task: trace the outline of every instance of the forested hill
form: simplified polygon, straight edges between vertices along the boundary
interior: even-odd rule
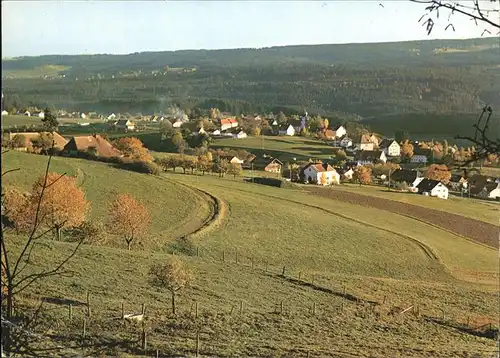
[[[463,40],[440,40],[369,44],[348,44],[276,47],[260,49],[209,50],[193,50],[169,52],[149,52],[126,55],[91,55],[65,56],[53,55],[2,60],[3,89],[8,103],[17,107],[33,104],[41,106],[48,105],[77,110],[145,112],[160,111],[175,103],[185,107],[218,105],[223,110],[250,112],[278,109],[299,110],[306,108],[312,113],[317,112],[323,115],[354,113],[370,118],[401,113],[436,112],[443,113],[474,112],[484,103],[500,103],[500,51],[497,38]]]

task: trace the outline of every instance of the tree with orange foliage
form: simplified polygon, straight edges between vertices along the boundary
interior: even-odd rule
[[[32,229],[34,216],[32,211],[33,207],[31,203],[29,194],[25,193],[24,194],[17,190],[11,189],[5,191],[4,198],[4,204],[6,208],[8,208],[5,214],[6,220],[3,224],[7,227],[14,228],[18,234],[22,232],[26,232],[31,229]]]
[[[151,222],[151,219],[147,208],[130,195],[128,194],[119,194],[115,200],[111,204],[109,208],[109,224],[115,234],[124,235],[128,250],[130,250],[132,242],[139,236],[146,232]]]
[[[426,172],[426,177],[430,179],[437,180],[438,180],[444,183],[448,183],[451,177],[451,173],[446,165],[435,164],[431,164],[433,165],[430,165]]]
[[[58,174],[53,172],[39,178],[34,184],[31,199],[31,204],[33,208],[39,206],[40,215],[43,225],[55,231],[57,239],[61,240],[61,230],[65,227],[75,227],[83,223],[90,208],[90,203],[86,200],[84,192],[77,186],[75,177]],[[42,198],[42,190],[44,191]]]
[[[153,158],[148,149],[144,147],[143,143],[137,138],[133,137],[123,137],[114,142],[114,146],[124,154],[124,157],[147,162],[151,162]]]
[[[401,154],[403,157],[410,158],[413,156],[414,152],[414,146],[407,140],[405,140],[401,145]]]
[[[371,184],[372,182],[372,171],[370,167],[364,166],[359,166],[355,171],[354,175],[353,176],[356,182],[357,180],[361,187],[362,184]]]

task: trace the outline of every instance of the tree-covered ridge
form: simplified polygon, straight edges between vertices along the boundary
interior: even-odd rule
[[[300,111],[304,108],[327,116],[338,112],[355,113],[368,118],[389,114],[420,112],[474,112],[485,103],[497,103],[500,82],[499,51],[497,41],[490,39],[420,41],[396,43],[299,46],[278,47],[259,49],[213,50],[138,53],[127,55],[59,56],[26,57],[1,62],[4,72],[4,92],[10,101],[17,95],[16,107],[32,104],[78,110],[145,112],[160,112],[175,103],[183,107],[217,107],[234,113],[264,111],[280,109]],[[16,77],[16,73],[49,65],[66,67],[58,76]]]

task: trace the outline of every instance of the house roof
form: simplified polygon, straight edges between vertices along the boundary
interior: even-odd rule
[[[430,149],[424,149],[417,146],[414,146],[414,154],[412,155],[420,155],[427,156],[427,157],[432,155],[432,150]]]
[[[268,161],[266,166],[272,164],[276,163],[277,164],[283,165],[283,164],[279,159],[275,158],[271,159],[273,160]]]
[[[370,135],[366,134],[362,134],[360,138],[360,142],[361,144],[365,144],[372,143],[371,138],[370,140]]]
[[[127,119],[119,119],[116,123],[116,125],[121,126],[134,125],[134,123]]]
[[[395,142],[399,145],[394,139],[384,139],[379,143],[379,147],[382,148],[387,148],[394,142]]]
[[[383,152],[379,150],[373,150],[369,151],[358,151],[355,155],[355,160],[377,160],[381,157]]]
[[[56,132],[22,132],[18,133],[10,133],[9,135],[9,139],[11,140],[17,135],[23,135],[25,139],[25,147],[27,147],[31,146],[31,141],[39,138],[39,137],[41,133],[48,134],[52,134],[54,142],[54,147],[62,150],[64,147],[68,142],[66,139]]]
[[[92,147],[96,148],[97,151],[100,156],[107,157],[120,156],[121,154],[118,150],[111,145],[106,139],[99,135],[93,136],[82,136],[72,137],[66,146],[68,147],[74,143],[75,148],[79,151],[85,151]],[[68,149],[73,149],[72,147]]]
[[[421,191],[425,192],[429,192],[439,184],[442,182],[435,180],[424,178],[417,186],[418,190]]]
[[[304,168],[304,170],[312,166],[318,172],[326,172],[335,171],[335,169],[333,167],[326,163],[311,163],[307,165]]]
[[[415,170],[402,169],[398,169],[391,173],[390,179],[394,181],[399,182],[413,183],[419,176],[419,173]]]

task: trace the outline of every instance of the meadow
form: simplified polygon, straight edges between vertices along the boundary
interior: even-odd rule
[[[146,203],[155,219],[149,234],[143,241],[153,240],[128,252],[125,246],[109,242],[101,246],[84,245],[68,266],[73,276],[54,277],[32,287],[18,304],[31,308],[43,297],[51,298],[43,325],[57,324],[57,331],[50,335],[53,342],[98,354],[115,355],[119,352],[138,357],[145,354],[140,347],[141,325],[118,320],[123,301],[127,312],[138,312],[142,303],[146,304],[145,329],[148,335],[148,355],[153,355],[157,348],[163,356],[192,355],[196,350],[196,332],[200,332],[200,354],[206,356],[256,356],[419,357],[486,357],[494,351],[495,343],[481,325],[496,322],[498,279],[496,251],[417,220],[391,213],[311,195],[303,189],[281,189],[210,175],[187,175],[169,172],[157,177],[118,170],[107,164],[67,158],[54,158],[53,171],[77,175],[93,205],[92,217],[106,220],[105,202],[116,192],[129,191]],[[166,290],[151,285],[148,274],[149,265],[170,259],[169,251],[178,255],[194,273],[194,283],[179,295],[179,313],[175,317],[170,314],[170,295]],[[3,170],[19,167],[23,170],[5,175],[4,185],[17,185],[27,189],[43,169],[47,157],[11,152],[3,155]],[[46,267],[70,251],[74,244],[47,239],[40,240],[33,256],[33,267]],[[92,317],[87,319],[87,347],[81,348],[80,338],[86,292],[91,296]],[[74,302],[74,318],[69,322],[67,300]],[[13,250],[19,250],[19,241],[11,237],[9,242]],[[418,312],[398,313],[411,306],[418,307]],[[212,205],[214,199],[218,204],[215,217]],[[192,235],[195,225],[204,229]],[[196,316],[194,302],[200,309]]]

